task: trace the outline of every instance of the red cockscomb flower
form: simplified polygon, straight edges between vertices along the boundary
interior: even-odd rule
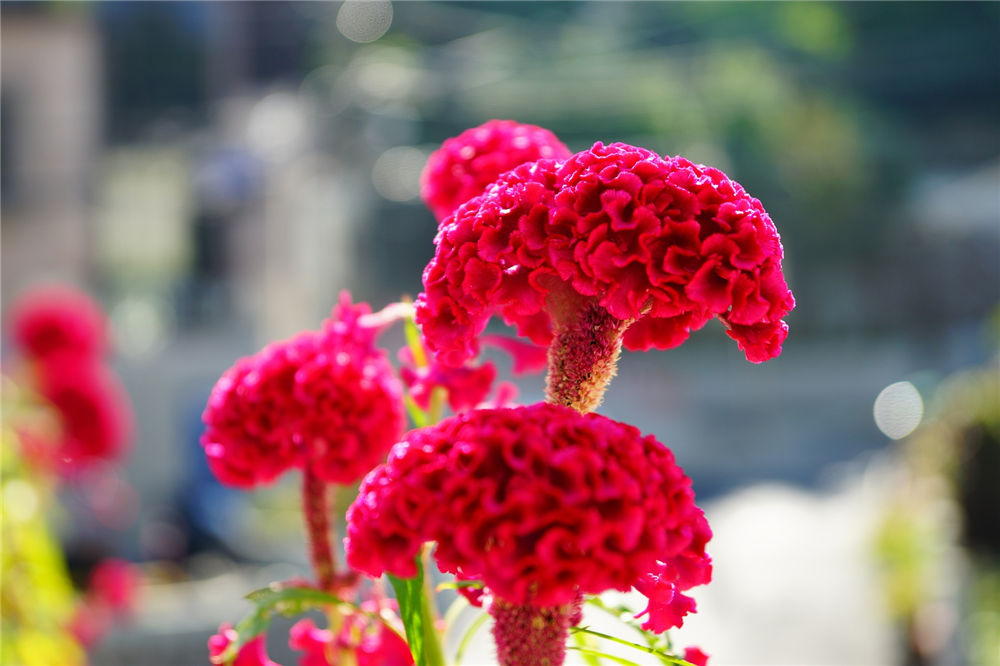
[[[467,130],[458,136],[445,141],[440,149],[431,155],[421,176],[422,197],[438,219],[444,219],[463,203],[480,194],[501,174],[521,164],[541,159],[564,159],[572,155],[567,147],[550,131],[533,125],[522,124],[509,120],[491,120],[478,127]]]
[[[117,379],[96,359],[69,352],[50,353],[37,368],[38,391],[55,410],[59,417],[60,431],[53,458],[62,472],[70,475],[81,466],[100,460],[110,460],[120,457],[126,449],[132,430],[132,414],[126,392]]]
[[[703,549],[710,532],[700,509],[695,506],[692,487],[668,449],[651,436],[642,437],[637,429],[596,414],[582,414],[558,405],[538,404],[527,407],[472,411],[408,433],[390,452],[389,459],[367,476],[347,514],[346,556],[351,567],[376,577],[387,571],[403,577],[416,575],[416,555],[424,541],[437,541],[436,558],[440,567],[464,579],[480,579],[503,609],[530,607],[547,613],[575,602],[581,594],[597,594],[609,589],[626,590],[650,576],[690,575],[686,568],[698,568],[702,583],[710,578],[710,561]],[[550,618],[569,617],[569,609]],[[686,571],[678,571],[682,559]]]
[[[605,340],[597,341],[615,355],[621,344],[633,350],[674,348],[714,316],[721,319],[750,361],[762,362],[779,354],[788,328],[781,319],[795,304],[781,271],[782,248],[776,229],[760,203],[720,171],[679,158],[662,158],[647,150],[619,143],[606,146],[599,143],[563,162],[544,160],[525,164],[503,175],[482,195],[464,204],[440,227],[435,255],[423,273],[425,290],[416,302],[416,314],[429,346],[443,362],[455,365],[477,353],[477,337],[494,311],[536,343],[546,345],[556,336],[567,336],[567,353],[580,353],[568,343],[584,329],[608,332]]]
[[[358,319],[371,311],[367,304],[352,305],[346,294],[321,331],[306,331],[287,341],[271,344],[255,355],[239,360],[215,385],[202,418],[207,427],[201,441],[213,473],[225,484],[247,487],[269,482],[289,468],[306,466],[323,481],[347,484],[358,479],[380,461],[402,432],[404,425],[401,389],[383,352],[374,347],[374,332],[360,325]]]
[[[69,354],[87,357],[97,357],[105,350],[106,338],[106,321],[101,308],[85,293],[69,287],[44,287],[31,290],[22,295],[10,310],[10,334],[15,344],[19,346],[30,359],[41,361],[53,354]]]

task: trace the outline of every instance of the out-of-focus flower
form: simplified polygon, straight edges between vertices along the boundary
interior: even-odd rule
[[[387,571],[403,577],[416,574],[414,559],[424,541],[437,541],[436,557],[441,568],[462,578],[483,580],[489,592],[511,604],[553,607],[574,602],[580,594],[596,594],[609,589],[627,590],[650,574],[663,578],[681,571],[664,563],[700,564],[709,572],[704,546],[710,531],[695,503],[689,480],[675,463],[671,451],[650,436],[642,437],[637,429],[594,414],[583,415],[557,405],[539,404],[527,407],[472,411],[408,433],[390,453],[388,461],[368,474],[348,512],[347,558],[350,566],[376,577]]]
[[[684,660],[694,664],[694,666],[707,666],[708,662],[709,656],[697,647],[690,646],[685,648],[684,653]]]
[[[266,637],[262,635],[249,641],[242,646],[231,666],[282,666],[269,658],[266,653]],[[208,639],[208,647],[211,664],[222,664],[221,657],[231,643],[235,642],[238,638],[237,633],[229,623],[223,623],[219,628],[219,632]]]
[[[37,361],[42,361],[54,353],[71,354],[88,357],[97,357],[104,351],[106,340],[106,320],[100,307],[85,293],[69,287],[38,287],[23,294],[11,308],[10,319],[10,335],[15,344],[22,349],[27,356]]]
[[[210,467],[221,482],[246,488],[271,481],[291,467],[307,467],[322,480],[334,483],[352,483],[378,463],[403,431],[404,423],[401,389],[383,352],[374,346],[374,332],[358,322],[371,309],[365,304],[351,305],[347,294],[320,331],[304,332],[287,341],[272,343],[256,354],[238,361],[215,385],[202,418],[207,428],[201,439]]]
[[[553,133],[546,129],[509,120],[490,120],[482,125],[465,131],[458,136],[447,140],[430,157],[421,176],[421,196],[439,220],[443,220],[462,204],[480,194],[501,174],[522,164],[540,159],[565,159],[571,155],[570,151]]]
[[[60,430],[54,458],[62,473],[73,474],[81,466],[100,460],[117,459],[126,450],[132,430],[132,414],[127,395],[116,377],[96,359],[65,353],[52,353],[38,368],[38,390],[59,415]]]
[[[489,393],[497,374],[495,365],[488,361],[476,366],[466,364],[456,368],[444,366],[434,363],[421,367],[415,364],[412,352],[408,346],[400,350],[399,356],[402,363],[399,374],[415,403],[423,409],[428,409],[433,389],[441,388],[446,391],[448,404],[454,413],[458,413],[475,407],[484,401]]]
[[[680,157],[664,158],[644,149],[618,143],[606,146],[598,143],[562,162],[543,160],[524,164],[501,176],[481,195],[460,206],[438,231],[436,254],[423,273],[424,291],[416,301],[416,314],[429,346],[443,363],[456,365],[478,353],[477,337],[494,311],[539,345],[549,345],[555,336],[576,336],[581,318],[589,317],[588,328],[608,336],[609,353],[622,345],[631,350],[665,349],[677,346],[714,316],[720,319],[751,362],[762,362],[779,354],[788,329],[781,319],[795,304],[781,271],[782,249],[778,233],[759,201],[717,169],[696,165]]]
[[[90,576],[89,587],[89,594],[119,614],[129,614],[134,608],[137,591],[141,576],[137,568],[130,562],[116,558],[106,558],[96,565]]]
[[[304,653],[299,662],[299,666],[330,666],[341,663],[341,651],[349,652],[358,666],[411,666],[414,662],[408,645],[401,636],[378,621],[372,621],[356,613],[344,618],[344,625],[336,637],[330,630],[318,628],[311,619],[300,620],[291,628],[289,646]]]

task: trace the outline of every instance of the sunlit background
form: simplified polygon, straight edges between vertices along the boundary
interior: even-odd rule
[[[307,572],[293,489],[252,495],[224,489],[211,478],[198,443],[201,412],[212,384],[233,361],[270,341],[319,324],[343,288],[378,307],[421,290],[420,272],[432,254],[436,221],[419,199],[419,171],[440,141],[493,117],[544,125],[576,151],[596,141],[624,141],[721,168],[762,201],[783,236],[786,275],[797,299],[783,356],[762,366],[750,365],[714,321],[678,350],[625,356],[601,412],[649,431],[673,448],[713,521],[716,580],[696,596],[700,612],[678,633],[684,644],[701,644],[717,664],[923,664],[1000,663],[1000,639],[984,648],[976,628],[1000,627],[1000,573],[976,563],[1000,559],[997,494],[972,499],[988,516],[984,551],[963,539],[962,468],[1000,470],[996,430],[985,429],[980,444],[943,454],[969,440],[965,424],[997,423],[996,366],[1000,255],[1000,3],[534,3],[4,2],[2,23],[2,297],[5,308],[23,290],[43,282],[70,283],[98,297],[113,321],[115,363],[136,408],[137,435],[125,472],[103,483],[114,519],[56,521],[69,561],[83,567],[99,553],[141,562],[148,576],[136,617],[100,642],[93,664],[207,664],[205,641],[221,621],[236,621],[246,609],[240,596],[262,583]],[[978,369],[981,391],[959,401],[954,374]],[[542,379],[520,381],[522,402],[542,399]],[[276,637],[270,654],[284,664],[293,661]]]

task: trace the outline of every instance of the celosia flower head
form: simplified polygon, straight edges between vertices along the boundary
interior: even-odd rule
[[[551,342],[554,327],[573,320],[582,307],[595,304],[611,317],[625,323],[624,347],[634,350],[674,348],[714,316],[721,320],[751,362],[761,362],[778,355],[788,330],[782,318],[795,304],[781,271],[782,247],[776,229],[760,202],[720,171],[677,157],[662,158],[647,150],[620,143],[598,144],[561,162],[545,160],[524,164],[501,176],[482,195],[463,204],[438,229],[436,254],[423,273],[425,291],[416,302],[416,315],[430,347],[448,364],[457,364],[477,352],[477,337],[494,311],[539,345]]]
[[[101,309],[86,293],[69,287],[45,287],[34,289],[23,294],[13,306],[10,315],[10,334],[13,341],[30,359],[42,361],[54,354],[68,354],[89,357],[97,357],[105,350],[107,323]]]
[[[437,541],[436,558],[441,568],[464,579],[481,579],[494,596],[512,604],[548,607],[571,603],[580,594],[596,594],[609,589],[626,590],[649,575],[667,575],[665,564],[684,557],[709,576],[710,562],[698,533],[710,534],[701,511],[695,506],[690,481],[675,463],[671,451],[650,436],[644,437],[636,429],[595,414],[581,414],[562,406],[538,404],[526,407],[472,411],[411,432],[393,448],[386,463],[369,473],[348,513],[347,560],[352,567],[375,577],[387,572],[406,577],[416,574],[415,558],[424,541]]]
[[[540,127],[507,120],[490,120],[482,125],[465,131],[458,136],[445,141],[441,147],[431,155],[421,176],[421,192],[424,200],[439,220],[446,218],[460,205],[480,194],[501,174],[521,164],[541,159],[565,159],[571,154],[567,147],[550,131]]]
[[[374,346],[374,332],[358,321],[371,310],[366,304],[351,305],[347,294],[320,331],[306,331],[284,342],[272,343],[253,356],[239,360],[215,385],[202,418],[207,428],[201,439],[211,469],[223,483],[245,487],[270,482],[289,468],[307,466],[321,479],[338,484],[356,481],[381,460],[402,431],[404,424],[401,389],[383,352]]]

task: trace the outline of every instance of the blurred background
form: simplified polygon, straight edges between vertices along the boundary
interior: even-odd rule
[[[683,644],[699,643],[720,664],[1000,663],[1000,640],[981,642],[1000,625],[1000,577],[995,572],[997,495],[975,498],[986,517],[986,551],[966,540],[961,470],[998,464],[996,366],[1000,269],[1000,3],[862,3],[124,2],[10,2],[2,14],[2,305],[39,282],[70,283],[98,297],[112,319],[117,370],[135,404],[137,432],[122,478],[135,492],[113,495],[131,509],[116,529],[77,520],[59,522],[59,536],[72,561],[96,551],[143,563],[152,574],[132,623],[117,629],[92,652],[92,664],[206,664],[205,640],[222,621],[234,622],[248,609],[240,596],[261,583],[307,571],[292,478],[269,494],[225,490],[211,478],[198,443],[201,411],[213,383],[233,361],[272,340],[320,324],[342,288],[377,308],[421,289],[420,272],[432,254],[436,221],[419,199],[419,172],[440,141],[491,118],[511,118],[548,127],[575,151],[600,141],[623,141],[721,168],[763,202],[783,236],[786,275],[798,302],[783,356],[761,366],[751,366],[714,321],[678,350],[626,356],[601,412],[649,431],[673,448],[713,521],[716,581],[697,597],[700,611],[679,633]],[[961,372],[980,372],[979,412],[953,397]],[[522,403],[542,399],[542,378],[520,380]],[[271,655],[288,664],[278,639]]]

